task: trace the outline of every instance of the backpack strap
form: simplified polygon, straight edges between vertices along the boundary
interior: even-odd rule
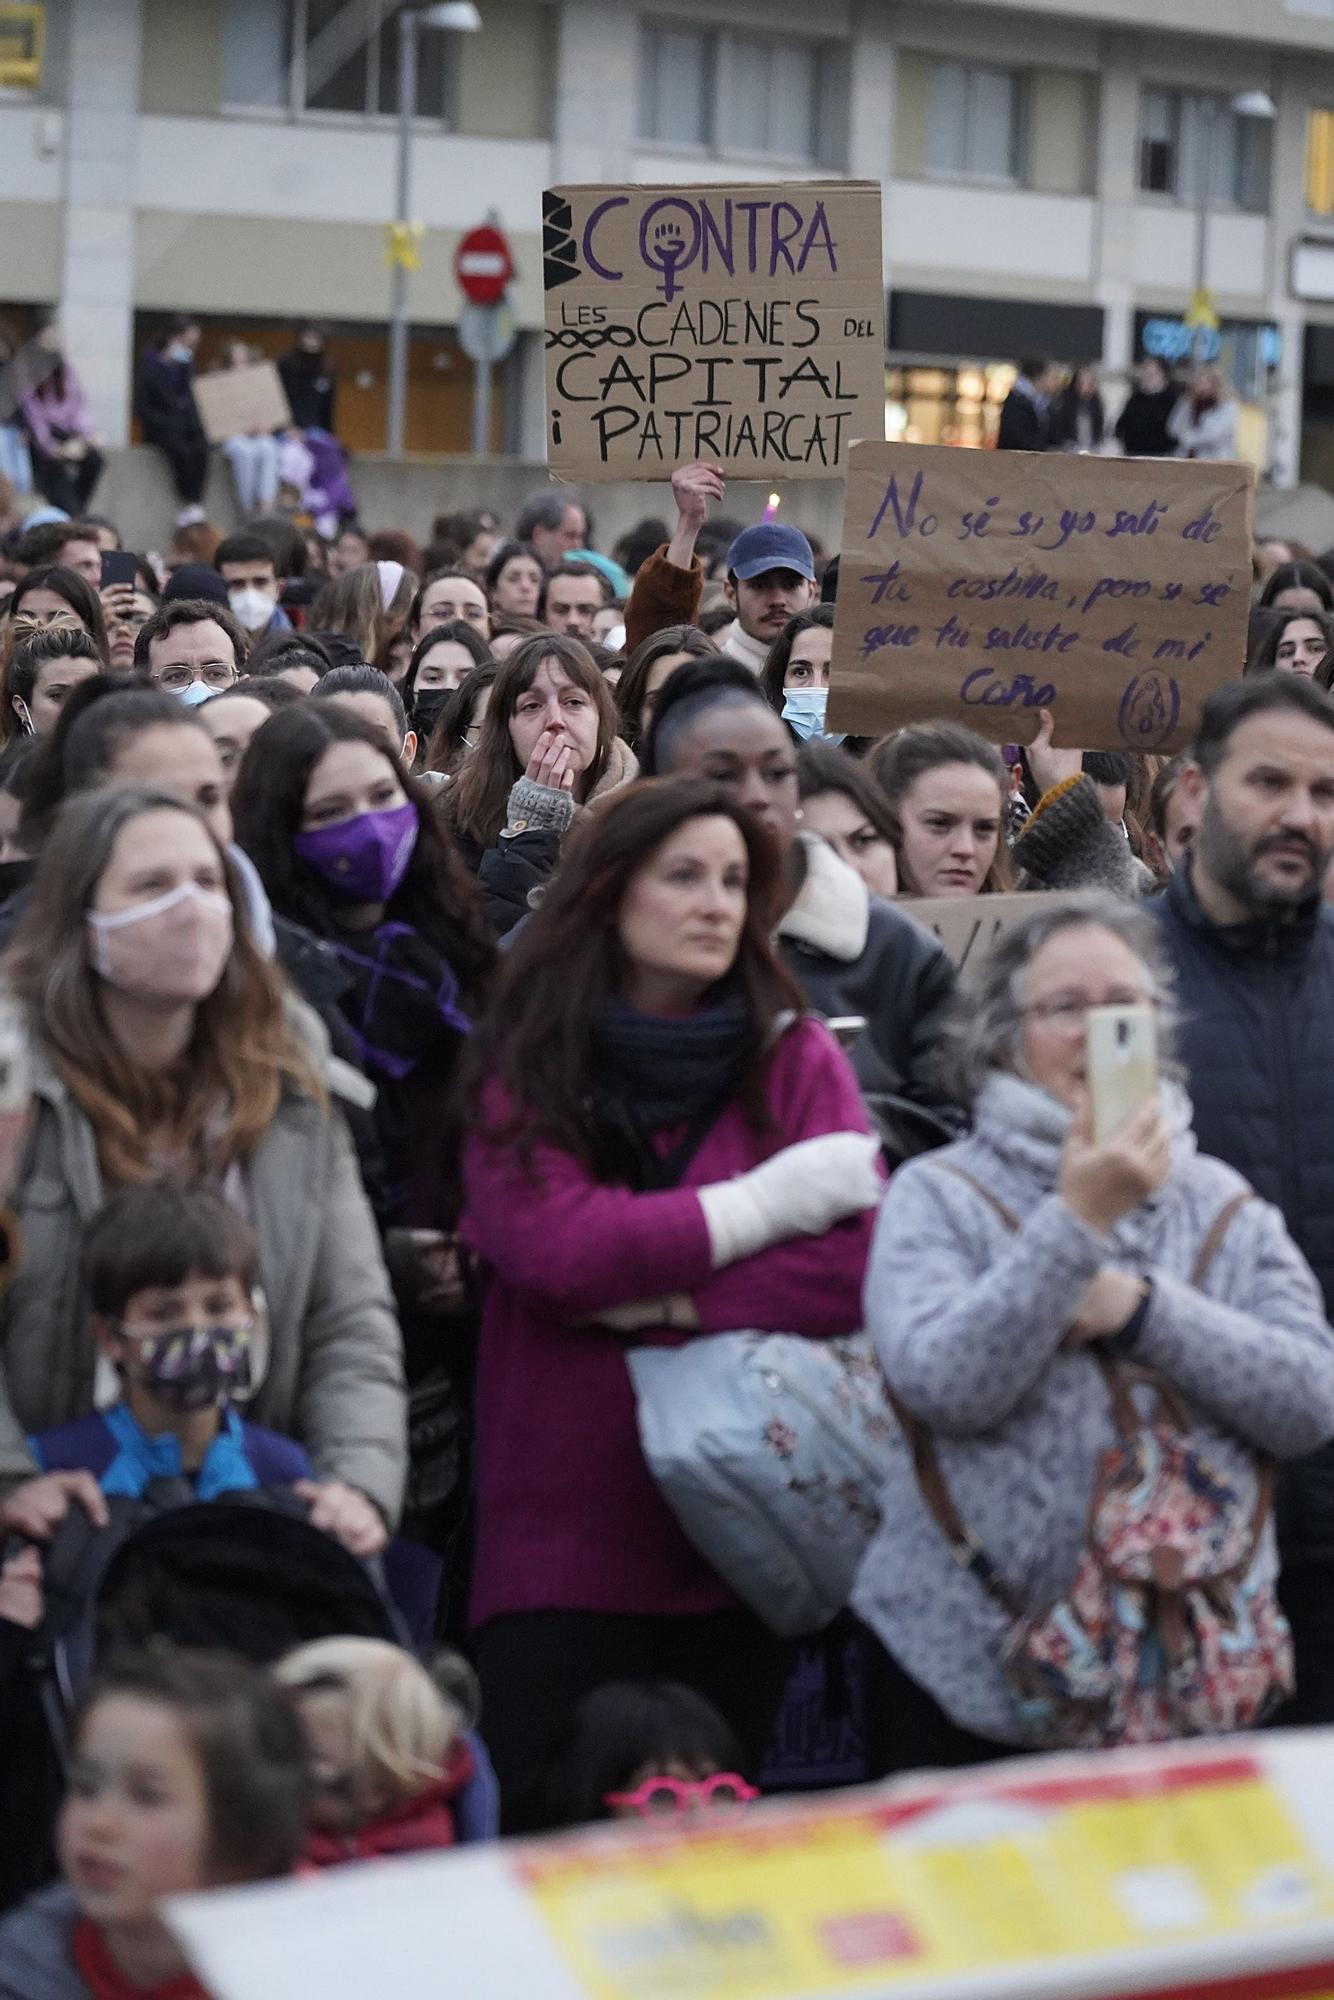
[[[1218,1213],[1202,1241],[1191,1273],[1190,1284],[1197,1289],[1203,1285],[1237,1213],[1255,1197],[1253,1190],[1246,1188],[1229,1199]]]
[[[967,1171],[949,1162],[937,1161],[936,1165],[943,1171],[949,1173],[970,1187],[979,1197],[999,1218],[1005,1228],[1012,1233],[1020,1233],[1022,1225],[1019,1220],[1007,1206],[980,1181]]]
[[[959,1566],[973,1574],[987,1593],[1012,1620],[1021,1617],[1024,1608],[997,1571],[981,1542],[962,1520],[949,1491],[929,1428],[907,1409],[886,1382],[886,1396],[911,1452],[916,1482],[923,1501],[945,1538],[952,1556]]]
[[[887,1398],[911,1451],[915,1478],[924,1503],[945,1537],[955,1561],[975,1576],[989,1595],[1012,1620],[1023,1616],[1023,1607],[996,1570],[982,1544],[963,1521],[948,1489],[930,1429],[907,1410],[887,1383]],[[1130,1437],[1141,1425],[1130,1392],[1132,1382],[1140,1380],[1157,1391],[1168,1415],[1184,1433],[1190,1425],[1172,1386],[1154,1371],[1130,1369],[1101,1342],[1092,1344],[1091,1354],[1104,1379],[1121,1436]],[[1198,1251],[1190,1281],[1197,1288],[1203,1283],[1238,1211],[1255,1196],[1249,1188],[1232,1197],[1217,1214]],[[1274,1496],[1273,1465],[1266,1460],[1260,1465],[1249,1549],[1238,1573],[1248,1571]],[[989,1206],[1011,1233],[1018,1233],[1022,1224],[999,1198],[968,1172],[946,1161],[935,1164],[966,1184]]]

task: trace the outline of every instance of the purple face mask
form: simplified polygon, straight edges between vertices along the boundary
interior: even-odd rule
[[[419,826],[417,806],[408,800],[395,809],[369,812],[327,827],[296,834],[293,851],[321,875],[340,899],[349,903],[387,903],[404,878],[417,841]]]

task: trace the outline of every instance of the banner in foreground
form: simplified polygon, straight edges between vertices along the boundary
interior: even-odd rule
[[[842,467],[852,439],[884,435],[884,313],[880,187],[877,183],[813,182],[760,186],[567,186],[546,191],[543,198],[548,431],[547,452],[551,473],[573,479],[663,479],[683,460],[707,459],[737,477],[828,478]]]
[[[1080,748],[1170,753],[1188,744],[1206,694],[1243,671],[1249,607],[1253,469],[1241,464],[1003,452],[865,442],[852,448],[846,493],[828,728],[854,734],[879,735],[916,721],[961,721],[993,741],[1027,744],[1037,732],[1041,707],[1055,712],[1057,743]]]
[[[1235,2000],[1290,2000],[1334,1991],[1334,1731],[1011,1763],[946,1780],[936,1775],[798,1805],[761,1806],[733,1824],[595,1829],[547,1842],[486,1847],[325,1873],[315,1880],[180,1899],[170,1918],[215,2000],[367,1999],[438,2000],[441,1994],[522,1996],[522,2000],[972,2000],[1112,2000],[1131,1994]]]

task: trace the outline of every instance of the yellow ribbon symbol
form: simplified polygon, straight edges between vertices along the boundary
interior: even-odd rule
[[[1194,291],[1183,322],[1188,328],[1218,330],[1220,324],[1212,292],[1203,288]]]
[[[408,272],[420,270],[422,261],[420,248],[424,235],[424,225],[420,222],[392,222],[385,227],[386,245],[385,264],[391,267],[398,266]]]

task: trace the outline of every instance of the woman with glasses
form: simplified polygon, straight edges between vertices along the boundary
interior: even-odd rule
[[[973,1113],[970,1137],[904,1166],[891,1182],[877,1224],[865,1290],[866,1323],[916,1449],[897,1458],[882,1495],[882,1522],[858,1577],[853,1604],[875,1635],[870,1706],[873,1769],[960,1765],[1051,1742],[1052,1717],[1038,1714],[1023,1628],[1070,1599],[1085,1555],[1099,1465],[1119,1439],[1107,1365],[1152,1369],[1184,1413],[1209,1503],[1223,1506],[1242,1551],[1230,1583],[1234,1639],[1269,1620],[1280,1653],[1287,1645],[1272,1595],[1278,1562],[1272,1517],[1264,1506],[1267,1460],[1307,1455],[1334,1434],[1334,1343],[1315,1280],[1275,1208],[1254,1197],[1234,1170],[1197,1152],[1164,1007],[1154,924],[1130,906],[1106,897],[1040,908],[1001,938],[957,1007],[944,1044],[952,1088]],[[1092,1138],[1086,1029],[1092,1008],[1146,1005],[1158,1017],[1160,1088],[1109,1137]],[[1167,1514],[1149,1517],[1152,1576],[1170,1588],[1178,1551]],[[932,1455],[940,1483],[914,1471]],[[957,1517],[948,1528],[940,1503],[942,1489]]]

